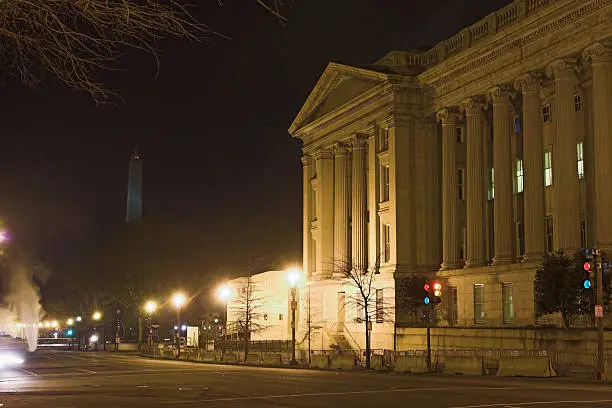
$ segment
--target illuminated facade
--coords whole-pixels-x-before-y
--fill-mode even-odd
[[[424,53],[395,51],[365,69],[330,62],[288,131],[303,142],[303,268],[330,311],[318,318],[323,326],[335,325],[338,292],[332,279],[335,263],[348,259],[381,265],[381,274],[393,282],[415,273],[435,276],[444,282],[444,301],[440,309],[443,325],[462,327],[516,327],[534,324],[534,275],[544,252],[562,249],[568,252],[592,245],[612,254],[612,159],[612,41],[612,0],[517,0]]]

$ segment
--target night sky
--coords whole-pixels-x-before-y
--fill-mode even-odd
[[[56,277],[62,275],[62,267],[86,248],[107,237],[124,223],[128,160],[135,145],[144,157],[144,218],[188,226],[192,245],[200,245],[205,263],[196,267],[204,273],[215,273],[221,270],[246,271],[249,256],[259,259],[260,269],[279,259],[301,259],[301,169],[298,143],[287,134],[287,129],[329,61],[369,65],[391,50],[406,50],[433,45],[509,2],[505,0],[294,0],[294,5],[283,12],[290,20],[284,25],[250,0],[224,0],[221,8],[216,0],[200,0],[201,8],[196,13],[212,29],[232,37],[229,41],[218,37],[215,44],[162,41],[157,44],[161,51],[161,64],[158,76],[152,57],[132,53],[122,60],[124,70],[104,73],[100,76],[125,99],[125,103],[97,106],[88,95],[49,85],[32,92],[12,83],[5,84],[0,100],[3,126],[0,153],[0,215],[6,218],[18,242],[48,266]]]

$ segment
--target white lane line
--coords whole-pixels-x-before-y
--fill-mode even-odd
[[[380,390],[347,391],[345,392],[326,392],[314,393],[292,394],[260,396],[236,397],[232,397],[211,399],[189,400],[172,401],[160,402],[164,404],[185,404],[194,403],[213,402],[236,401],[275,399],[281,399],[328,396],[346,396],[351,395],[382,394],[412,392],[446,391],[469,390],[505,390],[528,389],[532,389],[532,387],[477,387],[473,388],[469,387],[450,387],[444,388],[414,388],[402,389]]]
[[[87,373],[96,374],[96,371],[89,370],[83,369],[75,368],[76,370],[81,371]]]
[[[518,407],[529,406],[542,405],[565,404],[599,404],[612,402],[612,399],[607,399],[605,400],[571,400],[549,401],[537,401],[513,403],[506,403],[490,404],[476,405],[462,406],[448,407],[451,408],[477,408],[506,407],[511,406]]]
[[[33,376],[38,376],[38,375],[30,371],[20,368],[21,369],[17,369]]]

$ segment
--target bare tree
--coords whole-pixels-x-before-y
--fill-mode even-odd
[[[231,315],[234,320],[229,323],[233,324],[239,336],[244,342],[244,349],[245,353],[244,358],[246,362],[252,334],[265,330],[267,327],[260,322],[264,321],[262,310],[264,303],[264,298],[260,296],[257,286],[252,277],[247,277],[239,288],[237,288],[237,295],[230,308]]]
[[[347,296],[347,303],[353,305],[358,311],[357,320],[363,322],[365,327],[366,364],[366,368],[370,368],[371,352],[371,332],[372,322],[380,323],[385,322],[392,321],[393,317],[393,306],[383,298],[380,297],[384,289],[382,281],[378,262],[373,266],[371,266],[354,261],[348,261],[344,262],[336,262],[334,266],[334,277],[355,290]]]
[[[154,45],[156,40],[168,37],[177,37],[192,40],[211,40],[215,35],[204,25],[193,17],[181,0],[123,0],[119,1],[97,0],[2,0],[0,4],[0,63],[5,77],[16,79],[28,86],[35,86],[48,76],[53,77],[69,87],[90,93],[95,100],[101,102],[116,94],[108,89],[103,83],[94,79],[96,70],[112,68],[123,51],[130,48],[147,51],[157,59],[158,53]],[[259,4],[281,19],[280,7],[291,0],[255,0]]]

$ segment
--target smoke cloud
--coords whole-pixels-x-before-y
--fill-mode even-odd
[[[4,307],[0,309],[0,322],[4,327],[5,331],[17,337],[21,337],[27,340],[29,351],[35,351],[37,346],[38,332],[38,323],[44,315],[40,301],[40,290],[36,283],[44,281],[47,276],[47,271],[27,260],[25,256],[15,251],[10,251],[3,261],[2,269],[4,300]]]

